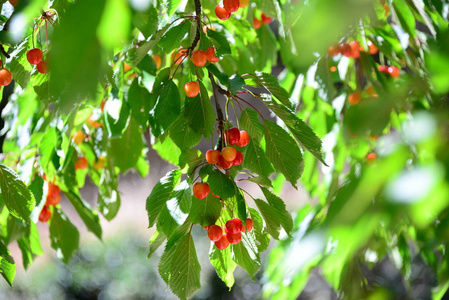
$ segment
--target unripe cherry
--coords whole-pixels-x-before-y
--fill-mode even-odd
[[[208,47],[208,49],[206,51],[207,60],[208,60],[212,63],[218,62],[219,60],[218,56],[217,58],[215,52],[215,47],[211,46],[212,47]]]
[[[235,145],[239,142],[240,138],[240,131],[238,128],[234,127],[230,129],[225,131],[224,135],[227,143],[230,145]]]
[[[191,56],[191,60],[194,65],[198,67],[201,67],[205,65],[207,61],[207,57],[205,52],[202,50],[197,50],[193,51]]]
[[[241,232],[242,221],[239,219],[237,217],[226,222],[226,229],[227,229],[229,234],[236,234],[240,232]]]
[[[223,0],[223,5],[226,10],[230,13],[236,12],[239,8],[240,5],[239,0]]]
[[[237,144],[238,147],[245,147],[249,142],[249,135],[246,131],[242,130],[240,132],[240,138],[238,143]]]
[[[42,210],[39,215],[39,221],[44,222],[48,222],[48,221],[51,217],[51,211],[48,206],[45,205],[42,209]]]
[[[218,18],[222,20],[226,20],[230,18],[231,14],[231,13],[226,10],[223,6],[221,6],[217,5],[215,9],[215,13]]]
[[[199,199],[203,199],[207,197],[210,191],[210,189],[208,183],[204,183],[196,182],[193,188],[193,192],[196,198],[197,197]]]
[[[226,249],[229,245],[229,240],[228,242],[226,234],[223,234],[221,238],[221,239],[216,242],[215,243],[216,247],[221,250]]]
[[[10,84],[12,80],[12,76],[10,71],[7,69],[3,68],[1,69],[0,70],[0,86],[6,86]]]
[[[41,50],[38,48],[34,48],[27,51],[26,56],[29,63],[33,65],[38,65],[36,64],[40,63],[43,58],[43,54]]]
[[[242,237],[242,236],[241,232],[237,232],[239,233],[233,234],[228,233],[227,236],[227,240],[228,240],[230,244],[237,244],[241,241]]]
[[[208,150],[206,153],[206,159],[209,164],[215,164],[219,162],[220,154],[219,150]]]
[[[200,88],[200,87],[197,81],[190,81],[192,82],[187,82],[184,87],[184,90],[187,96],[190,97],[195,97],[199,94]]]
[[[234,166],[239,165],[243,162],[243,154],[239,151],[237,149],[236,153],[237,152],[236,156],[232,163],[233,163]]]
[[[208,229],[208,236],[211,241],[216,242],[220,240],[222,238],[223,234],[223,230],[220,226],[216,225],[210,225]]]
[[[237,150],[235,148],[231,147],[225,147],[222,151],[221,155],[226,161],[231,162],[235,159],[237,152]]]

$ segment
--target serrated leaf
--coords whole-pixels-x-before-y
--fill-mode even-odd
[[[210,30],[208,30],[208,35],[212,40],[213,38],[215,49],[216,47],[217,56],[221,56],[225,54],[231,54],[231,49],[228,40],[221,32]]]
[[[137,48],[133,48],[128,51],[128,58],[130,62],[133,66],[137,66],[141,61],[156,44],[160,41],[161,37],[163,37],[166,31],[170,28],[171,24],[167,24],[161,29],[152,36],[150,40],[146,42],[142,45],[136,49]]]
[[[278,101],[287,107],[291,109],[292,107],[291,101],[290,101],[288,92],[282,87],[280,85],[276,77],[270,74],[261,72],[255,72],[255,74],[251,74],[253,77],[245,77],[245,79],[250,79],[248,84],[255,84],[256,86],[263,87],[269,91]]]
[[[212,242],[209,255],[210,263],[215,269],[218,275],[226,285],[230,288],[233,286],[235,281],[233,273],[236,267],[236,265],[231,256],[231,247],[222,250],[218,249]]]
[[[75,193],[71,191],[67,191],[69,192],[65,193],[67,197],[83,221],[89,231],[93,232],[101,241],[102,235],[102,230],[99,218],[98,213],[95,211],[84,201]]]
[[[178,8],[182,1],[180,0],[168,0],[166,1],[167,5],[166,7],[167,9],[167,13],[169,17],[173,15],[173,13],[175,13],[177,9]]]
[[[20,219],[28,224],[31,213],[35,206],[35,200],[34,195],[30,191],[25,184],[15,172],[11,169],[5,165],[0,163],[0,182],[1,194],[0,194],[2,202],[8,209],[11,214],[15,217]]]
[[[153,233],[153,234],[150,240],[149,253],[147,257],[148,258],[150,258],[153,254],[163,243],[166,239],[166,236],[162,233],[157,230]]]
[[[216,64],[208,64],[206,68],[219,80],[222,85],[230,86],[229,85],[229,77],[224,73],[219,70],[215,65]]]
[[[255,202],[264,220],[265,220],[267,231],[274,239],[279,239],[280,222],[278,218],[279,218],[277,211],[271,205],[260,199],[255,199]]]
[[[149,221],[149,227],[152,227],[156,221],[165,203],[168,201],[171,194],[175,188],[179,184],[181,177],[181,172],[177,169],[167,173],[164,177],[162,177],[152,190],[146,201],[146,208],[148,213]]]
[[[29,226],[26,227],[26,235],[17,240],[18,245],[21,250],[22,254],[22,258],[24,267],[26,270],[33,262],[34,256],[43,254],[43,251],[41,247],[40,241],[39,234],[36,224],[30,222]]]
[[[212,135],[216,118],[207,90],[201,81],[199,82],[200,88],[200,94],[195,97],[186,97],[185,102],[185,108],[184,115],[186,122],[193,130],[199,134],[203,134],[207,138]]]
[[[181,108],[181,101],[179,91],[177,86],[171,79],[163,83],[162,89],[156,101],[155,106],[151,111],[150,114],[152,122],[152,128],[156,136],[159,136],[164,130],[168,129],[171,124],[177,119],[180,114]]]
[[[143,34],[145,38],[147,38],[156,32],[158,23],[158,19],[157,12],[154,6],[150,6],[146,11],[142,12],[136,12],[134,16],[133,22],[136,28]]]
[[[270,179],[267,177],[262,176],[259,176],[255,177],[251,177],[247,180],[258,184],[259,185],[267,187],[272,187],[272,183]]]
[[[245,84],[245,82],[243,78],[239,75],[235,74],[229,78],[229,88],[232,94],[232,95],[236,95],[238,91],[240,91]]]
[[[50,234],[51,244],[52,248],[56,250],[59,258],[65,263],[68,263],[76,250],[79,248],[79,233],[77,229],[70,221],[67,217],[62,211],[55,207],[51,220],[50,227]]]
[[[235,192],[236,188],[235,183],[225,174],[221,172],[217,169],[211,167],[207,173],[209,175],[207,179],[207,183],[208,183],[211,191],[215,194],[219,196],[223,199],[227,199],[235,196]]]
[[[412,39],[416,37],[415,28],[415,18],[412,12],[408,6],[405,1],[395,1],[391,4],[393,4],[394,10],[401,25],[406,32],[411,35]]]
[[[159,229],[167,236],[171,236],[175,229],[186,221],[187,217],[188,217],[192,201],[192,192],[190,187],[188,183],[184,180],[176,187],[172,193],[169,198],[170,198],[163,207],[161,212],[158,218],[157,225],[158,231]]]
[[[244,156],[243,167],[248,169],[252,172],[260,175],[268,177],[274,170],[270,162],[266,156],[265,153],[257,142],[254,141],[250,135],[250,140],[248,144],[244,149]]]
[[[98,211],[109,221],[113,219],[117,214],[121,204],[121,198],[119,192],[111,187],[106,186],[105,187],[103,183],[99,188],[98,201]]]
[[[179,166],[184,169],[182,171],[189,174],[192,173],[195,168],[205,159],[201,152],[197,149],[188,149],[183,151],[179,158]],[[187,172],[185,169],[187,165]]]
[[[268,120],[265,120],[264,130],[266,146],[266,155],[278,172],[282,173],[291,184],[296,188],[296,183],[299,179],[304,168],[302,154],[297,144],[291,136],[281,127],[275,123]]]
[[[170,136],[165,136],[165,134],[159,138],[153,145],[153,149],[158,152],[159,156],[163,159],[171,163],[172,164],[177,165],[179,162],[179,157],[182,152],[175,143],[171,140]]]
[[[201,135],[195,132],[187,123],[182,111],[177,120],[169,127],[168,131],[171,138],[176,145],[182,150],[189,149],[197,145],[201,140]]]
[[[192,204],[190,212],[190,219],[192,223],[199,224],[203,227],[215,224],[219,217],[222,209],[222,205],[219,199],[214,196],[210,193],[205,199],[199,199],[195,197],[192,197]]]
[[[53,174],[55,170],[59,168],[59,157],[56,151],[60,148],[61,142],[61,135],[60,131],[55,128],[51,128],[45,133],[40,142],[39,145],[40,162],[44,170],[45,174],[49,175]]]
[[[246,108],[241,112],[240,117],[240,123],[241,129],[245,130],[248,134],[250,138],[251,138],[255,141],[260,142],[263,136],[263,130],[264,132],[263,126],[260,121],[259,117],[256,111],[250,108]]]
[[[148,121],[148,115],[149,111],[152,107],[150,101],[147,99],[151,99],[151,95],[146,88],[139,86],[137,78],[135,79],[131,85],[128,92],[127,102],[131,109],[131,113],[132,117],[136,120],[141,127],[145,129]]]
[[[241,267],[246,270],[253,280],[255,280],[255,276],[260,268],[260,259],[257,247],[254,240],[250,235],[242,234],[242,239],[240,243],[232,245],[232,260],[237,263]]]
[[[11,287],[13,283],[13,282],[16,272],[16,268],[14,260],[7,248],[4,244],[3,241],[0,241],[0,273],[8,283]]]
[[[276,211],[278,215],[278,219],[281,225],[284,229],[289,236],[293,227],[293,221],[290,213],[286,210],[286,206],[283,200],[267,189],[262,187],[261,189],[268,202]]]
[[[253,230],[252,232],[246,234],[253,234],[258,248],[259,253],[265,251],[268,247],[270,242],[270,238],[268,234],[263,230],[263,220],[258,211],[252,208],[249,208],[249,211],[250,217],[253,221]]]
[[[191,26],[191,22],[190,21],[186,21],[170,28],[161,38],[158,43],[158,47],[159,45],[167,54],[175,49],[179,48],[180,42],[185,36],[188,32]]]

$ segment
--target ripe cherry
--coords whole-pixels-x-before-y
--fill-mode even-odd
[[[233,234],[228,233],[227,236],[227,240],[228,240],[230,244],[237,244],[241,241],[242,237],[242,236],[241,232],[237,232],[239,233]]]
[[[35,48],[28,50],[26,54],[27,59],[30,64],[35,65],[39,64],[42,60],[43,59],[43,55],[42,51],[38,48]]]
[[[184,60],[185,57],[187,57],[188,51],[187,49],[181,49],[175,54],[174,59],[174,63],[177,65],[181,64]]]
[[[157,69],[159,69],[161,66],[162,61],[160,56],[158,55],[154,55],[152,58],[152,59],[155,64]]]
[[[239,6],[240,8],[244,8],[244,7],[248,6],[249,2],[249,0],[240,0],[239,2]]]
[[[273,18],[266,16],[263,12],[261,15],[261,21],[266,24],[267,24],[271,23],[272,19]]]
[[[226,249],[229,245],[229,240],[228,242],[226,234],[223,234],[221,238],[221,239],[216,242],[215,243],[216,247],[221,250]]]
[[[231,168],[233,165],[233,161],[228,161],[224,159],[222,155],[220,155],[218,164],[216,165],[219,167],[223,167],[221,168],[227,169]]]
[[[237,144],[238,147],[245,147],[249,142],[249,136],[247,132],[243,130],[241,130],[240,133],[240,138]]]
[[[39,221],[44,222],[48,222],[48,221],[51,217],[51,211],[48,206],[45,205],[39,215]]]
[[[223,234],[223,230],[220,226],[216,225],[210,225],[208,229],[208,236],[211,241],[216,242],[220,240],[222,238]]]
[[[361,47],[359,42],[357,41],[353,41],[349,43],[349,45],[351,49],[351,53],[349,57],[355,58],[359,58],[360,56],[360,51],[363,50]]]
[[[259,29],[260,28],[262,23],[261,20],[257,19],[258,18],[253,18],[253,24],[255,29]]]
[[[49,194],[50,195],[47,195],[46,201],[45,205],[56,205],[60,203],[61,196],[59,192],[58,194],[57,194],[53,196]]]
[[[6,86],[10,84],[12,80],[12,76],[10,71],[7,69],[3,68],[1,69],[0,70],[0,86]]]
[[[209,164],[215,164],[219,162],[220,154],[219,150],[208,150],[206,153],[206,159]]]
[[[247,218],[246,221],[246,229],[242,223],[242,232],[250,232],[253,228],[253,220],[249,218]]]
[[[77,170],[82,169],[86,169],[88,166],[88,162],[86,158],[84,157],[80,157],[77,160],[76,164],[75,162],[75,169]]]
[[[218,62],[219,60],[218,56],[217,58],[215,52],[215,47],[211,46],[212,47],[208,47],[208,49],[206,51],[207,60],[208,60],[212,63]]]
[[[239,165],[243,162],[243,154],[239,151],[237,149],[236,153],[237,152],[236,156],[232,163],[233,163],[234,166]]]
[[[199,83],[195,81],[190,81],[192,82],[187,82],[184,87],[184,90],[187,96],[190,97],[195,97],[199,94],[200,88]]]
[[[90,115],[88,119],[88,122],[92,127],[97,128],[101,127],[104,124],[102,123],[97,121],[99,120],[95,120],[93,115]]]
[[[74,143],[79,144],[84,141],[85,135],[83,132],[83,131],[80,130],[76,132],[75,133],[73,137],[73,139]]]
[[[348,102],[352,105],[354,105],[360,102],[361,98],[361,94],[359,92],[355,92],[351,94],[348,97]]]
[[[196,198],[197,197],[199,199],[203,199],[207,197],[210,191],[209,185],[206,183],[204,183],[196,182],[193,188],[193,192]]]
[[[239,219],[237,217],[226,222],[226,229],[227,229],[229,234],[236,234],[240,232],[241,232],[242,221]]]
[[[333,57],[339,54],[340,54],[340,47],[338,46],[331,46],[328,48],[328,52],[329,56]]]
[[[350,45],[348,44],[341,44],[340,47],[340,52],[343,56],[350,57],[352,56],[352,50]]]
[[[9,0],[9,2],[12,6],[16,7],[14,6],[18,6],[17,5],[19,1],[20,0]]]
[[[201,67],[205,65],[207,61],[207,57],[206,53],[202,50],[196,50],[192,52],[191,59],[192,63],[196,66]]]
[[[45,61],[41,60],[37,65],[37,69],[41,74],[45,74],[49,72],[48,63]]]
[[[378,48],[370,41],[368,41],[367,44],[369,48],[368,52],[369,52],[370,55],[374,55],[374,54],[378,53]]]
[[[226,10],[230,13],[236,12],[239,8],[240,5],[239,0],[223,0],[223,5]]]
[[[368,154],[367,154],[366,158],[368,162],[368,163],[372,163],[376,160],[377,156],[376,153],[370,153]]]
[[[235,145],[239,142],[240,138],[240,131],[238,128],[234,127],[230,129],[225,131],[224,135],[227,143],[230,145]]]
[[[231,147],[225,147],[222,151],[221,155],[225,161],[231,162],[235,159],[237,152],[237,150],[235,148]]]
[[[231,13],[226,10],[223,6],[221,6],[217,5],[215,9],[215,13],[218,18],[222,20],[226,20],[230,18],[231,14]]]
[[[400,69],[394,66],[390,66],[392,67],[388,67],[387,70],[388,74],[389,74],[394,78],[398,78],[400,75]]]
[[[106,162],[104,157],[102,156],[100,156],[94,164],[95,165],[93,165],[96,170],[100,170],[100,169],[104,168],[104,166]]]

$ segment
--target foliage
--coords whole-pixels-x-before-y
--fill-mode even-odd
[[[49,220],[50,243],[64,262],[69,262],[79,244],[79,232],[58,204],[59,190],[65,195],[87,227],[101,240],[100,214],[109,221],[114,218],[121,204],[118,176],[134,169],[144,177],[149,173],[148,146],[176,167],[158,182],[146,200],[149,222],[156,230],[151,239],[149,256],[165,243],[158,269],[162,278],[179,298],[191,298],[200,286],[200,266],[192,233],[193,226],[225,225],[230,219],[253,220],[255,229],[243,233],[241,241],[222,251],[212,244],[209,260],[222,280],[232,288],[234,268],[241,266],[253,279],[260,268],[260,253],[267,249],[270,237],[283,240],[272,253],[266,275],[265,297],[272,299],[296,298],[312,268],[320,267],[327,281],[348,300],[376,295],[379,290],[365,289],[361,266],[371,266],[385,256],[394,256],[405,279],[410,277],[410,252],[419,252],[439,278],[433,297],[441,297],[449,285],[446,251],[449,159],[447,153],[448,59],[446,4],[441,1],[335,1],[255,0],[223,22],[214,15],[216,0],[174,1],[77,0],[21,1],[13,9],[7,2],[0,35],[3,66],[10,69],[15,82],[2,89],[6,138],[2,146],[0,212],[0,272],[11,285],[16,268],[6,246],[17,239],[27,267],[42,252],[35,223]],[[249,133],[247,146],[233,146],[245,157],[240,165],[208,164],[203,150],[228,148],[227,131],[235,126]],[[292,186],[303,185],[315,202],[300,209],[293,220],[278,192],[285,183]],[[98,204],[93,209],[79,195],[87,176],[99,187]],[[49,74],[27,63],[27,49],[40,48],[49,64]],[[192,57],[192,51],[215,48],[218,61],[201,67]],[[255,199],[240,187],[241,180],[258,184],[265,199]],[[212,192],[203,198],[191,191],[196,182],[205,182]],[[185,96],[184,83],[197,80],[200,89],[195,97]],[[255,30],[256,21],[267,16],[277,20]],[[279,76],[271,75],[272,71],[281,69]],[[49,206],[51,215],[41,215]],[[88,165],[80,165],[83,157]]]

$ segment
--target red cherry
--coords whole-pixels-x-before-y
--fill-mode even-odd
[[[249,136],[247,132],[243,130],[241,131],[240,132],[240,138],[237,144],[238,147],[245,147],[249,142]]]
[[[209,164],[215,164],[219,162],[220,154],[219,150],[208,150],[206,153],[206,159]]]
[[[261,21],[266,24],[267,24],[271,23],[272,19],[273,18],[266,16],[263,12],[261,15]]]
[[[196,66],[201,67],[205,65],[207,61],[207,57],[206,53],[202,50],[196,50],[192,52],[191,59],[192,63]]]
[[[83,141],[85,137],[85,135],[83,131],[80,130],[76,132],[75,133],[73,137],[73,139],[74,143],[78,144],[82,142],[83,142]]]
[[[226,10],[223,6],[221,6],[217,5],[215,9],[215,13],[218,18],[222,20],[226,20],[230,18],[231,14],[231,13]]]
[[[221,250],[226,249],[229,245],[229,240],[228,242],[226,234],[223,234],[221,238],[221,239],[216,242],[215,243],[216,247]]]
[[[389,74],[394,78],[398,78],[400,75],[400,69],[394,66],[390,66],[392,67],[388,67],[387,70],[388,74]]]
[[[51,195],[47,195],[46,201],[46,205],[56,205],[60,203],[61,195],[59,194],[52,196]]]
[[[361,94],[359,92],[355,92],[351,94],[348,97],[348,102],[352,105],[354,105],[360,102],[361,98]]]
[[[174,56],[174,63],[177,65],[181,64],[184,60],[185,57],[187,57],[188,50],[186,49],[180,49]]]
[[[379,67],[378,65],[378,70],[379,72],[383,72],[386,73],[388,69],[388,67],[386,66],[380,65]]]
[[[226,222],[226,229],[227,229],[229,234],[236,234],[242,231],[241,230],[242,221],[239,219],[237,217]]]
[[[162,61],[160,56],[158,55],[154,55],[152,58],[152,59],[155,64],[157,69],[159,69],[161,65]]]
[[[242,236],[241,232],[236,233],[238,234],[227,234],[227,240],[228,240],[230,244],[237,244],[241,241],[242,237]]]
[[[84,157],[80,157],[77,160],[76,164],[75,162],[75,169],[77,170],[82,169],[86,169],[88,166],[88,162],[86,158]]]
[[[235,148],[231,147],[225,147],[222,151],[221,155],[226,161],[231,162],[235,159],[237,152],[237,150]]]
[[[377,157],[376,153],[369,153],[366,157],[366,158],[369,163],[371,162],[371,163],[375,161]]]
[[[190,97],[195,97],[199,94],[200,88],[199,83],[195,81],[190,81],[192,82],[187,82],[184,87],[184,90],[187,96]]]
[[[48,221],[51,217],[51,211],[48,206],[45,205],[39,215],[39,221],[44,222],[48,222]]]
[[[19,2],[19,0],[9,0],[9,3],[13,6],[15,7],[15,5],[16,7]]]
[[[249,0],[239,0],[239,6],[240,8],[244,8],[244,7],[248,6],[249,2]]]
[[[230,13],[236,12],[239,8],[240,5],[239,0],[223,0],[223,5],[226,10]]]
[[[211,241],[216,242],[220,240],[222,238],[223,234],[223,230],[220,226],[214,225],[210,225],[208,229],[208,236]]]
[[[10,71],[7,69],[3,68],[1,69],[0,70],[0,86],[6,86],[10,84],[12,80],[12,76]]]
[[[40,73],[45,74],[49,72],[48,65],[46,61],[41,60],[37,65],[37,69]]]
[[[259,29],[260,28],[262,23],[261,20],[257,19],[258,18],[253,18],[253,24],[255,29]]]
[[[240,165],[243,161],[243,156],[241,152],[237,150],[236,152],[237,152],[236,156],[232,163],[234,164],[232,165]]]
[[[340,47],[340,52],[343,56],[350,57],[352,56],[352,50],[350,45],[348,44],[341,44]]]
[[[351,47],[351,52],[350,57],[355,58],[359,58],[360,56],[360,51],[363,50],[361,47],[359,42],[357,41],[353,41],[349,43],[350,49]]]
[[[370,55],[374,55],[374,54],[378,53],[378,48],[370,41],[368,41],[367,44],[369,48],[368,52],[369,52]]]
[[[193,190],[193,192],[196,197],[200,199],[202,199],[206,198],[210,191],[209,185],[206,183],[202,183],[198,182],[194,185]]]
[[[241,230],[245,232],[250,232],[253,228],[253,220],[249,218],[247,218],[246,221],[246,226],[245,230]]]
[[[225,169],[228,169],[232,167],[233,165],[233,161],[228,161],[224,159],[222,155],[220,155],[218,164],[216,165]]]
[[[52,183],[48,183],[48,195],[53,196],[59,195],[60,193],[60,188],[56,185]]]
[[[41,50],[38,48],[34,48],[27,51],[26,56],[29,63],[33,65],[38,65],[36,64],[40,63],[43,58],[43,54]]]
[[[207,60],[208,60],[212,63],[220,61],[219,60],[218,56],[217,58],[215,52],[215,47],[211,46],[212,47],[208,47],[208,49],[206,51]]]
[[[224,135],[227,143],[230,145],[235,145],[239,142],[240,138],[240,131],[238,128],[234,127],[230,129],[225,131]]]

